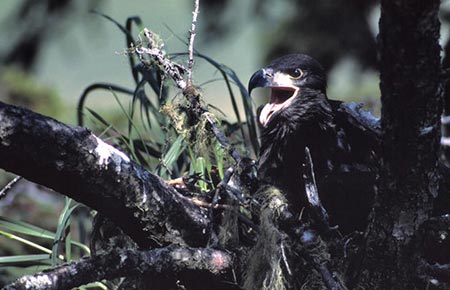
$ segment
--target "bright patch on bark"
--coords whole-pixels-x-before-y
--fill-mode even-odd
[[[117,172],[120,172],[120,166],[122,162],[126,162],[126,163],[130,162],[129,157],[125,154],[112,146],[102,141],[102,140],[95,136],[97,143],[97,147],[95,148],[95,152],[99,158],[97,162],[100,166],[104,166],[107,170],[109,164],[112,162],[115,167]]]

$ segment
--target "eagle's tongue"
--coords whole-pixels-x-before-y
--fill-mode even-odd
[[[269,103],[265,105],[261,111],[259,118],[259,122],[265,127],[269,121],[271,117],[275,112],[283,109],[291,104],[293,100],[295,95],[297,94],[297,90],[290,87],[284,87],[282,88],[278,87],[276,88],[272,88],[272,92],[271,94]]]
[[[277,111],[283,107],[283,103],[278,103],[280,104],[274,103],[269,103],[265,105],[261,111],[259,118],[260,123],[264,126],[266,126],[269,120],[273,113]]]

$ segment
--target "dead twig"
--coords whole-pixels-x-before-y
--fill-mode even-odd
[[[4,187],[0,190],[0,200],[6,197],[7,193],[23,178],[21,176],[17,176],[12,180]]]
[[[224,176],[221,182],[217,185],[212,201],[211,206],[209,210],[209,219],[210,217],[209,232],[210,236],[208,244],[214,246],[216,246],[218,242],[219,242],[218,237],[214,230],[214,209],[218,203],[219,199],[220,199],[220,195],[223,190],[226,190],[226,186],[230,179],[233,173],[233,170],[234,169],[230,168],[224,172]]]
[[[326,231],[324,232],[329,232],[330,229],[328,215],[325,209],[322,205],[319,196],[314,174],[313,164],[312,159],[309,148],[305,146],[305,164],[303,164],[303,178],[305,185],[305,191],[308,203],[308,208],[314,220],[318,225],[320,229]]]
[[[169,59],[163,49],[164,45],[154,40],[154,35],[151,31],[144,27],[144,36],[147,42],[147,47],[140,45],[132,48],[129,50],[138,54],[139,58],[143,64],[148,65],[152,65],[145,59],[144,55],[148,55],[157,65],[161,66],[161,68],[174,82],[179,89],[183,90],[187,87],[187,83],[184,79],[184,74],[188,71],[185,67]]]
[[[195,5],[193,13],[192,11],[193,16],[191,26],[191,30],[189,31],[190,35],[189,37],[188,56],[188,78],[187,83],[188,85],[192,85],[193,66],[194,62],[194,42],[196,34],[196,27],[197,19],[199,12],[199,0],[195,0]]]

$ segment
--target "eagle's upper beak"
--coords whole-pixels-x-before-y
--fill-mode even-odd
[[[266,69],[261,69],[254,73],[251,77],[248,86],[249,95],[250,94],[254,88],[263,87],[271,87],[273,83],[273,70],[269,68],[270,69],[264,68]]]
[[[269,121],[271,116],[276,112],[285,108],[290,105],[300,89],[294,84],[293,79],[288,74],[278,71],[274,72],[272,68],[264,68],[254,73],[250,79],[248,87],[249,94],[251,94],[252,90],[259,87],[271,88],[271,94],[269,102],[265,105],[260,114],[259,119],[260,123],[265,127]]]

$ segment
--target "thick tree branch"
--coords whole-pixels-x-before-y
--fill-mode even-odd
[[[37,183],[44,185],[79,201],[100,212],[118,225],[135,241],[142,247],[163,243],[175,242],[194,246],[203,244],[206,240],[205,230],[208,222],[204,209],[180,197],[175,190],[167,185],[158,177],[145,170],[118,150],[100,140],[87,129],[65,125],[55,120],[18,107],[8,105],[0,102],[0,168],[13,172]]]
[[[228,270],[232,265],[232,257],[227,252],[211,249],[170,246],[165,248],[160,248],[147,251],[134,249],[120,250],[116,249],[106,253],[90,257],[86,257],[77,262],[73,262],[36,274],[22,277],[13,283],[3,288],[5,290],[35,289],[44,290],[55,290],[70,289],[74,287],[105,279],[114,279],[120,277],[141,276],[147,273],[152,273],[152,275],[163,274],[167,274],[172,275],[183,271],[190,270],[206,271],[215,274]]]

